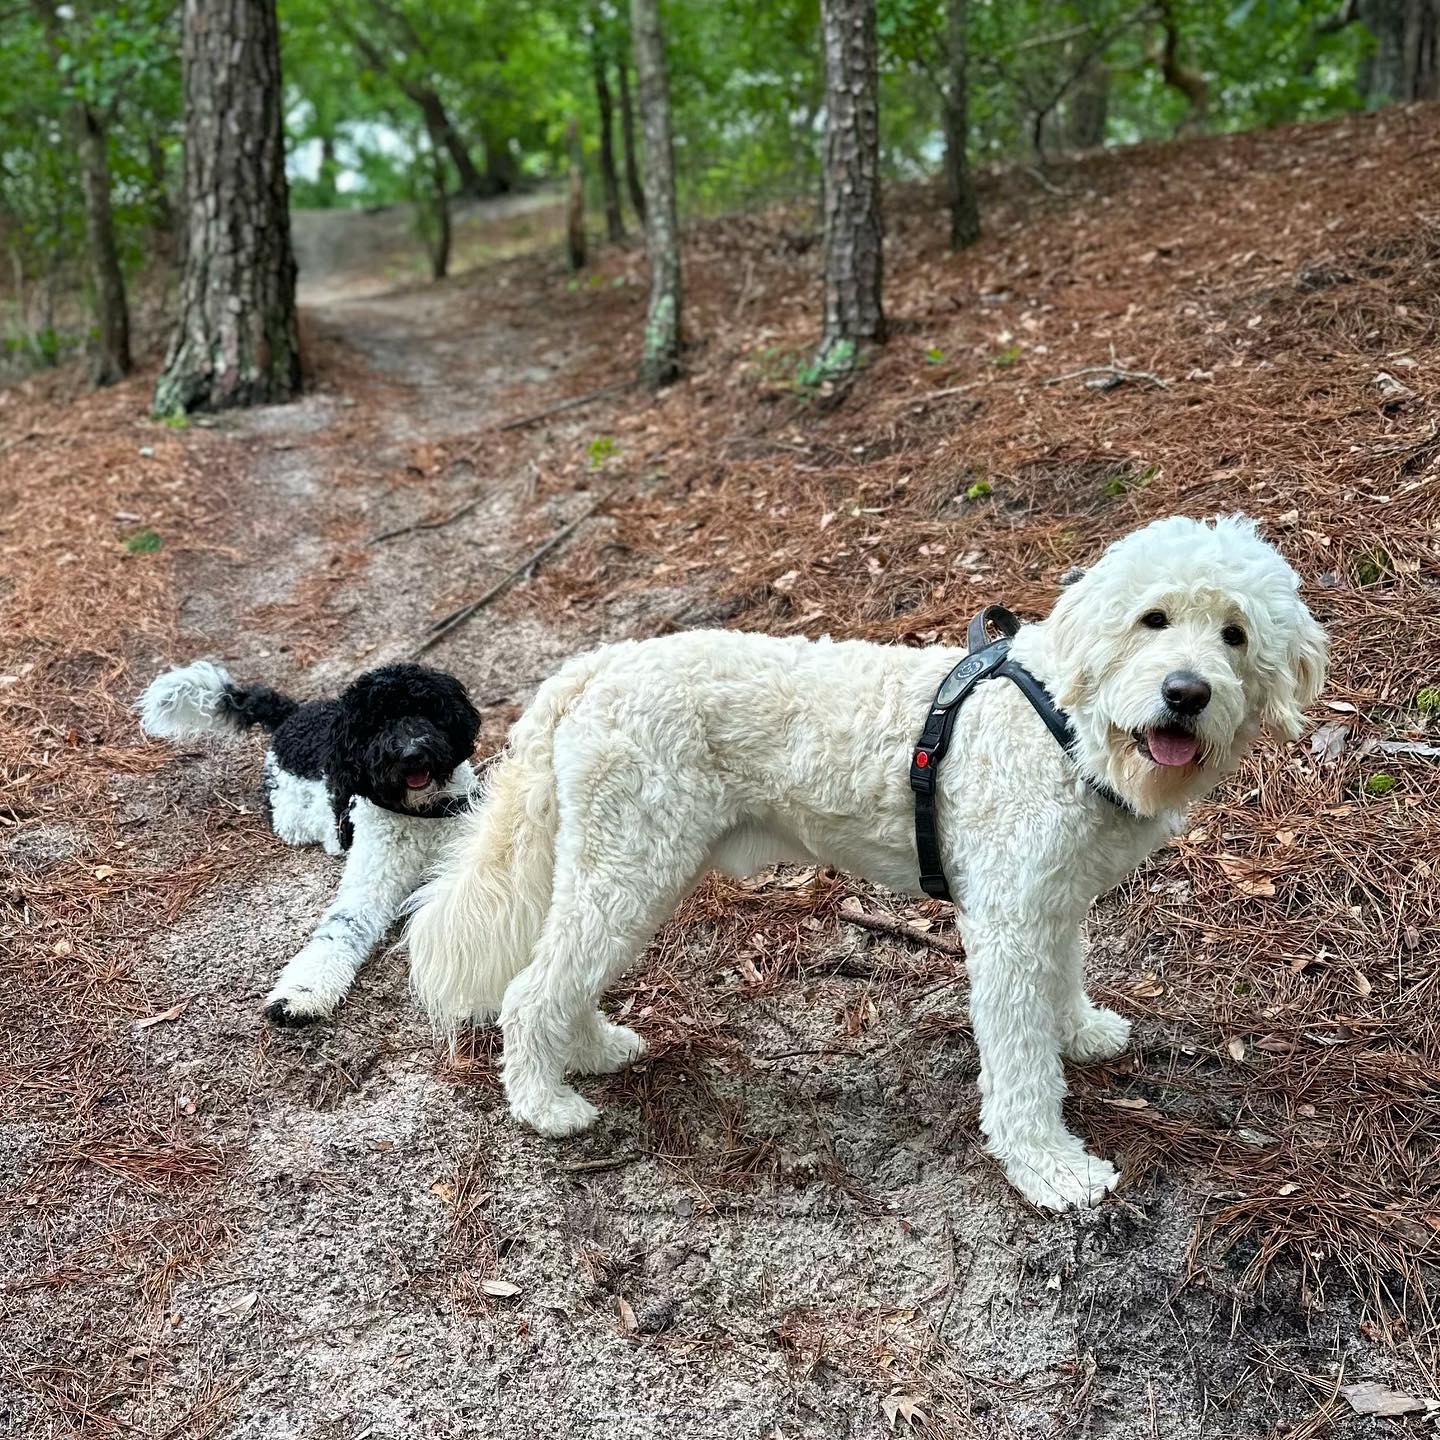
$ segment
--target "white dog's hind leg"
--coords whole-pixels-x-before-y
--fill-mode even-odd
[[[1126,1050],[1131,1034],[1131,1022],[1110,1008],[1096,1005],[1086,991],[1084,974],[1086,947],[1083,932],[1077,934],[1064,960],[1054,976],[1054,1003],[1061,1054],[1082,1064],[1114,1058]]]
[[[631,1028],[610,1021],[604,1013],[597,1010],[581,1017],[572,1031],[567,1068],[580,1073],[598,1075],[614,1073],[643,1056],[646,1048],[643,1037]]]
[[[1059,958],[1045,952],[1046,944],[1064,946],[1059,937],[1045,935],[1056,923],[1041,910],[1020,906],[999,915],[970,913],[964,931],[971,981],[971,1016],[981,1061],[981,1126],[990,1152],[1000,1161],[1014,1186],[1037,1206],[1058,1210],[1095,1205],[1120,1178],[1111,1163],[1087,1153],[1080,1139],[1065,1129],[1060,1108],[1066,1089],[1061,1064],[1052,986]]]
[[[326,909],[308,943],[285,965],[265,1003],[265,1017],[275,1024],[302,1026],[330,1015],[348,993],[356,975],[399,916],[402,905],[421,881],[431,849],[429,828],[444,822],[423,819],[405,820],[359,800],[355,813],[355,836],[335,898]]]
[[[631,964],[699,877],[713,838],[720,808],[716,797],[661,789],[666,766],[653,765],[627,742],[614,737],[585,756],[573,756],[557,779],[561,820],[556,842],[552,902],[530,964],[509,983],[499,1015],[504,1037],[502,1077],[512,1114],[546,1136],[561,1137],[587,1128],[597,1116],[596,1108],[564,1082],[565,1069],[605,1057],[607,1070],[628,1038],[600,1029],[594,1008],[607,982]]]

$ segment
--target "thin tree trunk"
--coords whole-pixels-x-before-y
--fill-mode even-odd
[[[584,181],[581,148],[577,121],[572,117],[567,124],[566,137],[569,156],[567,211],[567,256],[570,269],[577,271],[583,269],[586,263],[586,239],[584,217]]]
[[[944,169],[950,216],[950,249],[955,252],[976,243],[980,237],[980,221],[978,201],[968,161],[968,0],[947,0],[947,85],[943,100],[943,125],[945,137]]]
[[[434,141],[448,153],[456,168],[461,191],[480,199],[490,193],[487,182],[475,164],[468,147],[455,128],[439,95],[432,89],[417,87],[407,92],[419,107],[428,132]]]
[[[826,83],[826,125],[823,173],[824,199],[824,323],[816,365],[826,377],[840,377],[851,372],[866,346],[884,341],[885,325],[882,303],[883,235],[879,171],[878,81],[874,0],[820,0]]]
[[[645,221],[645,196],[639,173],[636,157],[634,114],[629,77],[629,62],[622,53],[617,67],[619,84],[623,156],[626,184],[632,208],[641,226]]]
[[[334,135],[327,131],[320,139],[321,153],[317,174],[318,186],[325,206],[333,206],[338,200],[338,179],[340,171]]]
[[[294,398],[301,386],[301,369],[282,127],[282,94],[275,0],[184,0],[182,61],[185,116],[185,218],[188,235],[180,317],[155,394],[155,410],[161,414],[279,402]]]
[[[481,138],[485,153],[485,169],[484,176],[485,194],[492,195],[508,194],[515,189],[519,177],[515,161],[509,145],[508,137],[488,126],[482,132]]]
[[[1174,12],[1174,0],[1160,0],[1158,12],[1162,30],[1162,42],[1156,57],[1165,83],[1183,94],[1189,102],[1189,111],[1179,127],[1180,134],[1195,129],[1204,123],[1208,113],[1208,87],[1203,75],[1183,63],[1180,57],[1180,40],[1179,27]]]
[[[652,388],[658,388],[679,376],[682,292],[668,87],[664,49],[657,0],[632,0],[631,16],[644,154],[645,226],[650,285],[640,378]]]
[[[1359,86],[1369,107],[1440,98],[1440,0],[1362,0],[1358,7],[1360,20],[1375,38],[1375,48],[1360,62]]]
[[[430,154],[430,214],[425,236],[433,281],[446,279],[451,254],[452,232],[449,201],[443,160],[440,152],[432,143]]]
[[[111,182],[106,131],[102,118],[86,100],[78,97],[70,107],[68,120],[80,162],[87,253],[94,296],[98,341],[91,363],[91,380],[95,386],[113,385],[132,370],[127,296],[115,235],[111,203]],[[35,0],[35,10],[46,33],[52,58],[58,64],[61,54],[62,15],[54,0]]]
[[[599,123],[599,156],[608,240],[613,244],[625,240],[625,231],[622,217],[619,180],[616,169],[613,130],[614,107],[607,76],[607,60],[598,38],[592,36],[591,53]]]
[[[92,273],[98,329],[98,345],[92,358],[91,379],[96,386],[112,385],[130,373],[132,364],[126,291],[116,245],[110,199],[110,177],[105,130],[89,105],[81,103],[74,112],[74,128],[79,143],[87,245]]]

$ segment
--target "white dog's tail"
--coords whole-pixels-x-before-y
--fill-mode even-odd
[[[555,727],[596,671],[596,655],[574,659],[543,685],[510,732],[506,753],[488,774],[485,800],[459,823],[458,833],[446,845],[435,876],[411,899],[406,941],[411,957],[411,981],[418,1002],[442,1028],[451,1029],[467,1020],[494,1018],[508,983],[528,963],[550,904],[558,815],[553,763]]]
[[[184,741],[206,733],[239,733],[257,724],[273,731],[298,708],[298,702],[264,686],[239,687],[224,668],[205,659],[167,672],[154,679],[137,702],[143,731],[150,736]]]

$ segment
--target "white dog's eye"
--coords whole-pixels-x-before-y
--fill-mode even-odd
[[[1168,627],[1168,618],[1164,611],[1156,609],[1145,613],[1141,618],[1141,624],[1148,628],[1155,630],[1161,630]]]
[[[1223,628],[1221,634],[1222,638],[1227,645],[1234,647],[1242,646],[1246,643],[1247,637],[1245,630],[1237,624],[1229,624]]]

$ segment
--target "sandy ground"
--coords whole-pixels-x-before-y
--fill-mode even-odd
[[[126,1434],[351,1440],[380,1437],[874,1437],[896,1432],[964,1436],[1248,1437],[1299,1433],[1338,1376],[1415,1384],[1399,1359],[1369,1342],[1343,1298],[1301,1309],[1289,1284],[1242,1306],[1223,1267],[1192,1269],[1186,1245],[1207,1195],[1168,1181],[1079,1217],[1051,1219],[1024,1206],[975,1146],[975,1054],[964,1025],[964,984],[894,985],[913,955],[857,930],[820,933],[802,974],[754,995],[734,970],[684,975],[724,1045],[692,1054],[672,1043],[633,1074],[588,1086],[603,1105],[601,1124],[575,1143],[549,1143],[506,1118],[485,1042],[465,1064],[448,1064],[407,999],[403,956],[377,957],[334,1024],[295,1034],[266,1031],[259,1000],[325,904],[338,872],[323,853],[285,851],[253,819],[259,747],[237,742],[177,755],[162,785],[120,780],[142,846],[163,855],[172,817],[196,803],[238,807],[258,864],[211,887],[179,923],[150,935],[140,968],[145,1006],[189,1002],[179,1019],[134,1034],[128,1059],[152,1100],[171,1103],[214,1172],[191,1189],[146,1191],[89,1172],[78,1204],[6,1221],[14,1273],[37,1282],[69,1256],[82,1282],[26,1291],[21,1355],[71,1375],[66,1422],[18,1387],[0,1406],[15,1435]],[[298,224],[308,332],[344,361],[298,404],[225,420],[216,435],[243,460],[230,518],[234,548],[186,560],[178,646],[153,667],[208,653],[245,676],[319,693],[367,665],[403,654],[435,613],[483,586],[589,499],[584,490],[536,505],[524,463],[490,471],[483,453],[410,489],[394,480],[428,438],[478,432],[596,357],[560,328],[535,329],[524,310],[460,304],[455,286],[391,289],[375,281],[368,236],[394,217],[330,217]],[[703,596],[662,588],[547,622],[502,603],[433,652],[486,705],[489,744],[542,677],[577,648],[646,630]],[[358,574],[339,573],[352,539],[458,503],[479,490],[483,503],[451,527],[378,546]],[[736,1158],[730,1183],[675,1166],[636,1101],[643,1095],[699,1148]],[[19,1173],[46,1137],[11,1125],[9,1165]],[[647,979],[640,975],[621,999],[646,1030]],[[584,419],[558,418],[547,432],[586,434]],[[1100,926],[1097,964],[1120,940]],[[143,1261],[114,1238],[145,1235]],[[860,1043],[846,1024],[859,1007],[868,1017]],[[1355,1420],[1322,1433],[1380,1433]],[[684,940],[665,960],[685,974]]]

